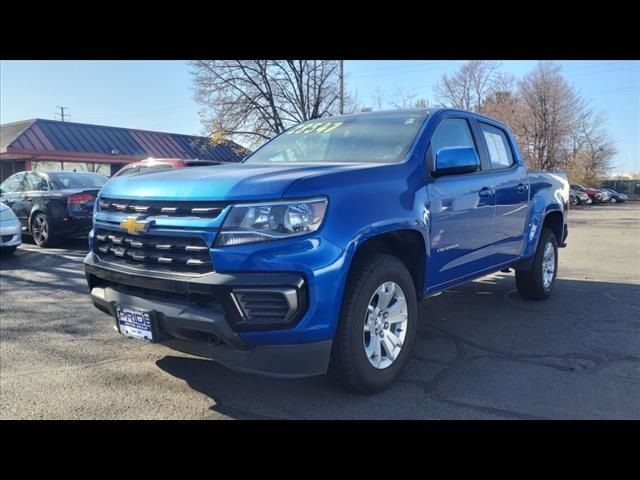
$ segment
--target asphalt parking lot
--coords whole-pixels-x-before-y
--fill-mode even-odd
[[[411,362],[396,387],[377,395],[363,396],[345,393],[322,377],[291,381],[267,379],[235,373],[209,361],[175,352],[160,346],[123,338],[114,332],[111,319],[93,308],[86,289],[82,263],[86,250],[84,241],[67,242],[66,248],[43,250],[25,242],[12,257],[0,258],[0,419],[492,419],[606,419],[640,418],[640,203],[574,209],[570,213],[569,246],[560,251],[559,277],[553,297],[545,302],[524,301],[516,294],[513,274],[502,273],[485,277],[422,303],[418,341]]]

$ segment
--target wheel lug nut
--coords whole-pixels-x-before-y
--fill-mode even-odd
[[[384,329],[388,329],[389,327],[389,323],[387,322],[385,322],[384,327]]]

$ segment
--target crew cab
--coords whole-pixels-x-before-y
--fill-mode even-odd
[[[558,248],[566,245],[569,186],[565,174],[528,172],[508,127],[496,120],[470,112],[450,109],[431,109],[354,114],[306,121],[273,138],[241,163],[112,178],[103,188],[97,202],[85,269],[93,305],[109,315],[120,333],[212,359],[236,370],[279,377],[301,377],[328,373],[348,389],[360,392],[378,391],[391,386],[409,359],[418,327],[418,302],[447,289],[497,271],[514,268],[517,289],[525,299],[544,300],[551,295],[557,274]]]

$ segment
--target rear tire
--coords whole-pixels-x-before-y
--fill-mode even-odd
[[[556,280],[558,260],[558,250],[556,237],[552,230],[545,228],[542,231],[530,270],[516,270],[516,284],[518,292],[523,298],[535,300],[544,300],[550,297]]]
[[[43,248],[55,246],[58,240],[52,228],[51,222],[46,214],[39,212],[32,217],[31,224],[31,233],[35,244],[40,247]]]
[[[370,393],[384,390],[393,384],[408,361],[414,344],[417,327],[417,297],[412,277],[403,263],[396,257],[384,254],[376,254],[358,262],[352,267],[345,291],[338,328],[333,342],[332,353],[328,372],[330,377],[348,390],[361,393]]]

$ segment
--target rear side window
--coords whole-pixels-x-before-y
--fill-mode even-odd
[[[57,172],[54,174],[50,174],[51,182],[59,189],[90,188],[100,188],[105,184],[108,179],[108,177],[99,174]]]
[[[16,192],[21,191],[21,186],[24,178],[24,174],[23,173],[16,175],[11,177],[1,184],[1,188],[3,193],[12,193]]]
[[[30,173],[26,175],[26,183],[25,187],[26,191],[47,191],[48,187],[47,183],[45,179],[39,175],[34,173]]]
[[[439,124],[431,140],[431,147],[434,157],[442,148],[461,147],[468,147],[475,148],[473,138],[467,121],[462,118],[450,118],[443,121]]]
[[[507,168],[513,165],[514,161],[510,145],[508,140],[504,131],[500,129],[484,123],[479,122],[479,125],[482,131],[485,142],[490,156],[491,164],[493,169],[500,169]]]

